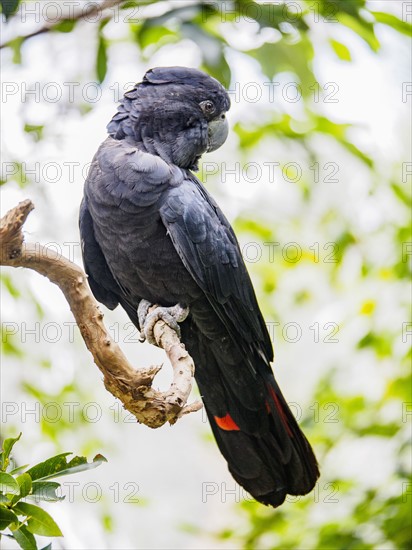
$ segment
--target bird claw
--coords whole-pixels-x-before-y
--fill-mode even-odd
[[[150,313],[148,313],[150,307],[152,307],[152,304],[146,300],[141,300],[138,307],[138,319],[141,330],[139,340],[142,342],[146,341],[151,344],[158,345],[154,336],[154,326],[159,320],[163,320],[168,326],[174,330],[180,339],[181,333],[179,323],[185,320],[189,313],[189,308],[184,308],[179,304],[169,307],[164,307],[158,306]]]
[[[139,340],[140,342],[144,342],[146,338],[144,333],[144,329],[145,321],[147,317],[149,308],[150,308],[152,304],[148,301],[144,299],[142,299],[139,303],[137,311],[139,324],[140,328],[140,335]]]

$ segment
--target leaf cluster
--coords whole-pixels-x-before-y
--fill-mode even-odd
[[[87,462],[87,458],[76,456],[68,461],[67,456],[73,453],[63,453],[52,457],[30,468],[26,465],[14,468],[10,455],[13,448],[21,436],[21,432],[17,437],[5,439],[0,457],[0,536],[6,536],[14,539],[23,550],[38,550],[35,535],[50,537],[59,537],[63,535],[59,527],[50,514],[38,504],[42,502],[59,502],[66,497],[57,494],[61,484],[51,479],[95,468],[107,460],[101,455],[96,455],[92,462]],[[49,544],[41,550],[51,550],[51,544]]]

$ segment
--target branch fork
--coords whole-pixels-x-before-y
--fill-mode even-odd
[[[161,320],[155,324],[154,333],[157,345],[164,350],[173,368],[173,381],[169,389],[164,392],[157,391],[152,387],[155,376],[163,366],[153,366],[137,369],[131,365],[116,342],[110,336],[103,322],[103,315],[89,288],[87,276],[80,267],[62,256],[53,255],[47,247],[36,244],[24,242],[22,228],[27,217],[35,207],[30,200],[25,200],[7,213],[0,221],[0,265],[4,266],[29,268],[47,277],[62,290],[76,321],[83,339],[103,375],[105,388],[122,402],[126,410],[132,413],[138,421],[152,428],[160,427],[167,422],[173,424],[183,415],[200,410],[202,406],[201,401],[186,404],[191,391],[195,368],[193,361],[174,330]]]

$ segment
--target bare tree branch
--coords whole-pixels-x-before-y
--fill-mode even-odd
[[[30,38],[34,37],[52,30],[64,21],[72,21],[89,20],[107,10],[125,2],[125,0],[103,0],[100,5],[95,2],[91,2],[87,9],[78,11],[54,20],[46,24],[32,33],[19,37],[23,42]],[[13,41],[12,39],[0,45],[0,49],[10,46]]]
[[[138,421],[156,429],[167,422],[173,425],[181,415],[199,410],[203,405],[199,402],[186,405],[191,391],[195,367],[192,359],[179,339],[175,331],[162,321],[156,323],[154,333],[158,346],[164,349],[173,367],[173,382],[167,392],[160,392],[153,389],[152,382],[162,366],[154,366],[142,369],[136,369],[130,364],[118,345],[110,337],[103,323],[103,316],[96,301],[92,295],[87,282],[87,276],[80,267],[46,247],[24,242],[22,227],[27,217],[35,207],[30,200],[25,200],[7,213],[0,221],[0,265],[15,267],[27,267],[47,277],[60,288],[66,297],[86,345],[104,376],[104,383],[107,390],[123,402],[124,407],[136,417]]]

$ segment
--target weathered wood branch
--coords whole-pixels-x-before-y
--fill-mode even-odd
[[[164,349],[173,367],[173,381],[168,391],[160,392],[153,389],[152,383],[161,366],[136,369],[130,364],[120,348],[109,335],[103,322],[103,315],[89,288],[87,276],[80,267],[52,250],[38,244],[25,243],[21,227],[34,206],[30,200],[25,200],[7,213],[0,221],[0,265],[29,268],[47,277],[61,289],[68,302],[86,346],[92,354],[96,364],[104,376],[104,382],[106,389],[122,402],[125,408],[135,416],[139,422],[156,429],[168,421],[172,425],[181,415],[199,410],[202,406],[201,402],[187,403],[191,390],[195,367],[192,359],[179,339],[175,331],[161,320],[156,323],[154,333],[158,346]]]
[[[34,37],[51,31],[64,22],[74,22],[84,20],[89,22],[92,21],[94,16],[98,22],[100,20],[99,16],[107,11],[123,4],[126,0],[104,0],[99,4],[92,2],[84,9],[70,11],[67,16],[58,17],[51,22],[48,22],[38,29],[26,35],[18,37],[22,42]],[[15,40],[10,40],[0,45],[0,49],[10,46]],[[113,16],[113,14],[109,14],[109,18]]]

